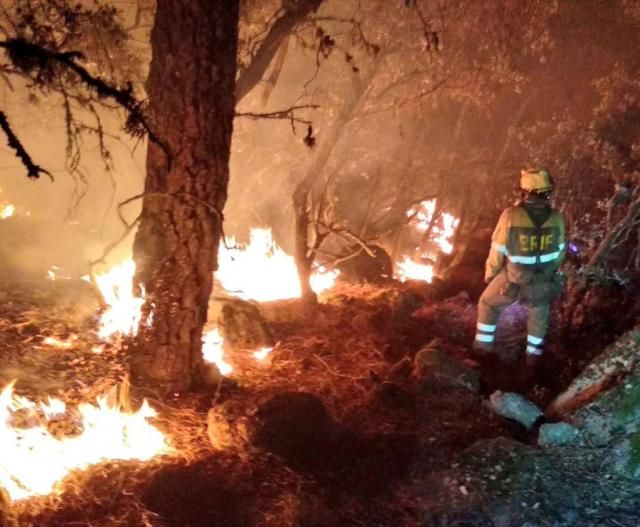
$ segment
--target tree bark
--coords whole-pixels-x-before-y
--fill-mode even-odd
[[[149,142],[143,208],[138,231],[134,243],[134,256],[137,266],[135,282],[144,289],[143,324],[130,346],[131,372],[135,383],[162,393],[188,390],[202,361],[201,340],[207,312],[221,231],[222,212],[227,196],[230,150],[235,101],[235,86],[239,0],[158,0],[155,20],[151,38],[153,56],[148,80],[149,114],[155,134],[163,143]]]

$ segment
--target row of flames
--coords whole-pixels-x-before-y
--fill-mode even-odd
[[[15,500],[57,492],[61,481],[72,471],[106,460],[148,459],[171,451],[165,437],[148,419],[157,413],[145,402],[136,413],[123,412],[118,404],[109,401],[107,397],[99,398],[95,404],[82,403],[77,409],[68,409],[62,400],[49,398],[46,402],[35,403],[14,393],[12,382],[0,394],[0,411],[4,425],[0,429],[0,437],[3,453],[0,463],[0,486]],[[219,268],[215,278],[228,293],[246,299],[265,301],[299,297],[300,291],[294,259],[283,251],[272,239],[271,230],[253,228],[248,245],[238,248],[233,238],[226,239],[219,250]],[[94,277],[107,305],[100,318],[97,333],[102,342],[109,343],[123,335],[134,335],[141,323],[141,308],[145,298],[132,295],[132,284],[135,268],[133,261],[129,260],[115,266],[105,273]],[[433,200],[423,202],[408,211],[412,228],[419,235],[429,234],[427,243],[421,245],[421,249],[451,253],[451,241],[459,221],[448,213],[436,216],[436,204]],[[218,328],[213,327],[203,333],[203,356],[205,361],[215,364],[222,375],[230,375],[235,368],[224,358],[224,341]],[[430,282],[433,276],[433,263],[428,259],[417,261],[407,257],[398,262],[396,277],[401,280],[416,279]],[[339,273],[319,268],[311,278],[312,287],[317,294],[332,287]],[[76,422],[80,433],[71,437],[57,437],[49,431],[51,423],[61,419],[70,419]],[[63,349],[74,349],[78,335],[72,335],[66,339],[45,338],[42,345]],[[255,349],[252,355],[258,361],[266,361],[272,348]],[[63,277],[59,269],[52,267],[47,276],[52,280]],[[102,352],[103,344],[93,347],[94,352]],[[17,416],[22,424],[16,425]]]

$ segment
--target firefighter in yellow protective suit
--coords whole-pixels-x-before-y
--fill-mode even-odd
[[[552,301],[562,290],[562,277],[558,273],[565,256],[565,225],[563,215],[550,205],[553,183],[549,173],[542,169],[521,170],[520,185],[523,197],[519,203],[504,210],[493,233],[490,252],[485,267],[485,281],[488,285],[479,299],[476,333],[473,347],[476,355],[485,356],[492,351],[498,319],[503,309],[519,300],[528,304],[526,362],[528,366],[534,367],[543,353],[545,337],[547,332]]]

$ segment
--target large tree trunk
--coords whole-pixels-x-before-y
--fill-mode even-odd
[[[212,275],[217,263],[217,252],[221,231],[222,210],[227,196],[230,148],[235,101],[234,90],[237,52],[238,0],[158,0],[154,28],[151,36],[153,56],[148,82],[149,114],[155,135],[163,143],[149,142],[142,216],[134,244],[134,258],[137,264],[136,283],[144,287],[146,298],[142,316],[148,317],[131,346],[131,370],[134,382],[162,393],[189,389],[202,361],[201,346],[202,330],[207,317],[207,306],[212,288]]]

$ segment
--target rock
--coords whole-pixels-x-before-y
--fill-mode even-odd
[[[215,297],[209,307],[209,322],[219,327],[226,346],[242,349],[257,349],[263,347],[273,347],[275,343],[271,330],[268,323],[262,314],[260,308],[256,303],[232,297]]]
[[[489,398],[489,407],[497,414],[503,417],[517,421],[528,429],[531,429],[544,414],[536,405],[518,393],[495,391]]]
[[[543,447],[562,446],[577,442],[580,436],[579,430],[570,424],[563,422],[557,423],[546,423],[542,425],[539,430],[538,440],[538,444]]]
[[[423,348],[415,355],[413,376],[419,382],[421,389],[429,391],[434,390],[460,389],[474,393],[478,393],[480,388],[480,380],[478,372],[452,357],[442,350],[438,349],[439,341],[435,340]]]

